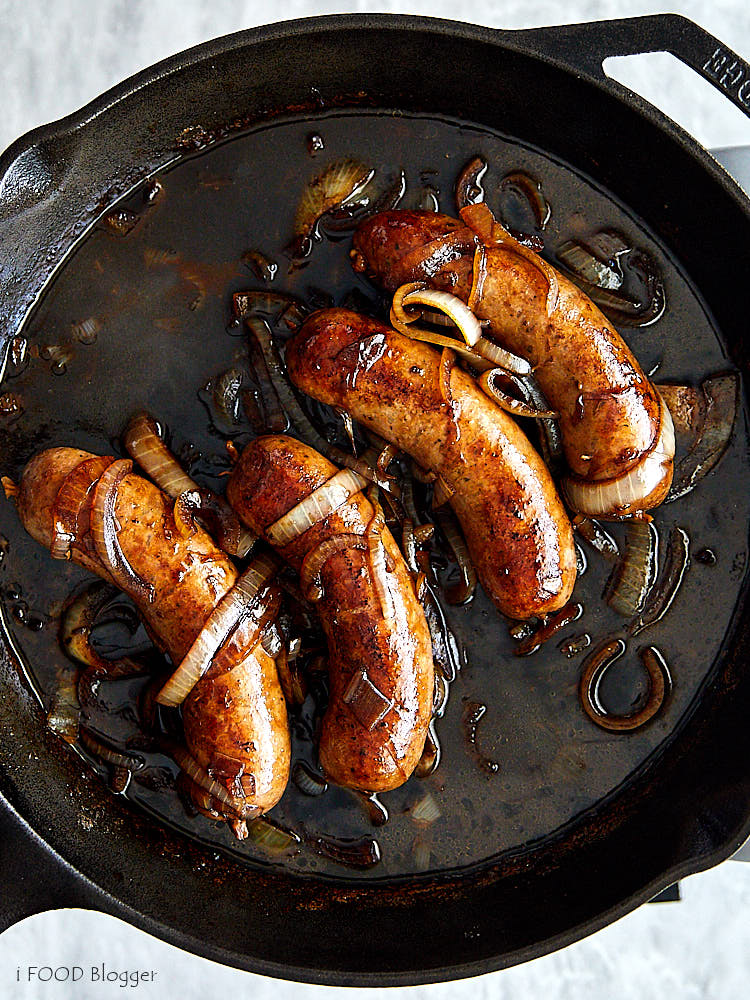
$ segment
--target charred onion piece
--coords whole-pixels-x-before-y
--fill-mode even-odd
[[[342,469],[329,480],[302,500],[267,529],[268,540],[275,547],[283,547],[301,535],[319,521],[325,518],[366,486],[368,481],[350,469]]]
[[[652,521],[633,521],[628,524],[626,536],[626,548],[624,556],[612,573],[605,592],[607,604],[622,617],[630,618],[641,611],[654,584],[658,562],[658,531]]]
[[[159,704],[174,707],[182,703],[211,664],[217,652],[241,623],[246,619],[257,600],[263,598],[263,592],[278,570],[278,564],[272,556],[266,555],[256,558],[216,606],[179,666],[158,694],[156,700]],[[259,637],[263,627],[267,622],[263,613],[260,621],[255,627],[255,638]],[[254,638],[249,638],[245,647],[249,653],[254,643]],[[266,593],[265,597],[270,609],[274,605],[270,595]]]
[[[707,378],[701,386],[705,399],[705,416],[700,429],[698,439],[687,456],[682,459],[675,470],[673,483],[665,503],[679,499],[687,494],[710,472],[714,469],[728,447],[736,419],[739,399],[739,377],[735,373]]]
[[[671,685],[671,680],[666,663],[658,649],[651,645],[638,651],[649,678],[649,686],[646,700],[641,708],[629,715],[614,715],[606,711],[599,698],[599,688],[605,672],[624,654],[626,646],[622,638],[610,642],[588,656],[584,662],[579,687],[579,694],[583,710],[595,724],[606,730],[614,732],[627,732],[639,728],[655,716],[662,706]]]
[[[455,191],[455,199],[458,211],[470,204],[476,204],[484,201],[485,195],[482,180],[487,169],[487,163],[481,156],[477,156],[466,164],[461,171],[457,179]]]

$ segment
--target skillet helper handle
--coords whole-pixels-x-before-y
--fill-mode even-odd
[[[98,899],[101,893],[82,876],[51,851],[0,795],[0,933],[26,917],[49,910],[74,907],[101,910],[102,906]]]
[[[610,82],[601,64],[608,57],[642,54],[652,52],[669,52],[703,77],[727,97],[733,104],[750,117],[750,64],[696,23],[678,14],[657,14],[645,16],[562,26],[552,29],[538,29],[522,33],[542,51],[552,58],[561,61],[598,79]]]

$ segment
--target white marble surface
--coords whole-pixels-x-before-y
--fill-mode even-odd
[[[32,126],[63,116],[138,69],[210,37],[277,19],[344,11],[414,13],[454,17],[498,27],[514,28],[657,12],[661,7],[645,0],[571,0],[563,6],[553,0],[467,0],[458,5],[439,0],[386,3],[293,0],[272,9],[256,0],[178,0],[0,0],[0,149]],[[683,903],[645,907],[590,938],[563,951],[518,968],[467,982],[411,989],[409,995],[434,1000],[447,997],[510,999],[529,996],[577,1000],[583,995],[621,1000],[655,1000],[669,994],[679,1000],[730,1000],[747,996],[750,977],[750,865],[728,863],[683,882]],[[355,991],[287,984],[222,968],[177,950],[109,917],[77,911],[60,911],[31,918],[0,936],[0,996],[6,1000],[75,1000],[132,995],[151,1000],[193,1000],[209,996],[314,998],[354,996]],[[750,144],[750,122],[670,57],[656,55],[618,70],[618,78],[642,91],[708,146]],[[18,965],[78,965],[86,969],[103,961],[109,969],[154,969],[156,981],[127,991],[117,983],[105,985],[83,981],[75,986],[15,983]],[[693,18],[750,60],[750,6],[746,0],[694,0],[671,8]],[[379,991],[367,990],[355,993],[364,997]]]

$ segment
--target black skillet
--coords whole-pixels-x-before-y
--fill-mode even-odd
[[[750,636],[746,585],[729,636],[693,708],[652,767],[641,769],[627,788],[545,843],[472,871],[372,887],[361,881],[304,879],[217,858],[116,799],[46,729],[5,636],[0,656],[0,855],[3,884],[0,927],[47,908],[79,905],[114,914],[179,946],[226,964],[282,978],[342,985],[396,985],[444,980],[483,973],[530,959],[573,942],[622,916],[680,878],[726,859],[750,835],[750,677],[745,669]],[[314,110],[320,97],[329,105],[389,107],[466,119],[516,135],[595,178],[641,216],[679,258],[712,311],[735,366],[747,369],[745,305],[750,224],[747,199],[710,156],[657,111],[604,76],[601,63],[606,56],[668,50],[719,87],[741,109],[750,110],[750,67],[700,28],[678,16],[661,16],[511,33],[418,18],[334,17],[279,24],[210,42],[146,71],[72,116],[19,139],[0,160],[0,323],[4,343],[11,337],[66,254],[112,201],[179,155],[177,138],[198,124],[216,139],[290,108]]]

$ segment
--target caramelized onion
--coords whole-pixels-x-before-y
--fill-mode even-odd
[[[118,535],[119,529],[115,514],[118,490],[120,483],[132,470],[132,460],[117,460],[106,469],[99,479],[95,488],[91,510],[91,531],[98,557],[116,584],[129,595],[137,599],[153,602],[155,591],[153,586],[137,574],[126,558],[121,548]]]
[[[587,481],[571,476],[564,481],[563,488],[572,510],[595,517],[611,517],[626,516],[632,507],[651,494],[659,485],[670,470],[675,450],[675,439],[672,418],[664,401],[660,399],[660,427],[657,441],[653,448],[645,454],[637,464],[619,477],[603,481]]]
[[[649,678],[649,688],[645,703],[641,708],[629,715],[615,715],[607,712],[599,699],[599,688],[605,672],[624,654],[626,647],[622,638],[610,642],[588,656],[584,663],[579,686],[579,693],[583,709],[588,717],[597,725],[606,730],[614,732],[623,732],[635,730],[650,720],[661,709],[670,687],[671,681],[666,663],[657,647],[649,646],[638,651]]]
[[[551,216],[551,209],[543,193],[541,183],[522,171],[515,171],[505,175],[500,184],[500,194],[512,193],[523,200],[529,207],[533,215],[536,225],[540,230],[544,230]]]
[[[641,610],[654,584],[658,562],[658,532],[653,522],[633,521],[628,524],[626,536],[626,548],[624,556],[613,572],[607,586],[605,595],[608,605],[623,617],[630,618]]]
[[[572,524],[578,533],[586,540],[589,545],[609,562],[613,562],[619,558],[619,550],[616,542],[598,521],[581,515],[576,515],[572,520]]]
[[[739,377],[735,373],[706,379],[701,386],[705,399],[705,414],[696,442],[690,451],[676,467],[672,486],[665,502],[671,502],[685,496],[716,466],[728,447],[736,420],[739,402]]]
[[[678,525],[674,525],[670,533],[664,567],[656,584],[637,620],[629,626],[631,635],[635,635],[664,618],[674,601],[690,564],[690,543],[688,533]]]
[[[395,615],[394,600],[388,578],[389,569],[386,551],[382,539],[382,532],[385,526],[385,517],[377,498],[377,490],[374,486],[367,492],[374,511],[366,531],[371,577],[380,605],[383,618],[386,623],[391,623]]]
[[[374,170],[353,159],[347,159],[331,163],[324,171],[315,177],[306,185],[296,211],[294,226],[295,241],[292,250],[295,256],[306,256],[305,250],[309,251],[310,240],[315,234],[317,224],[322,216],[334,209],[344,207],[361,192],[374,175]]]
[[[473,598],[477,583],[477,575],[471,560],[466,544],[455,519],[451,513],[442,509],[435,512],[436,519],[452,551],[461,574],[461,579],[460,583],[445,587],[445,593],[449,604],[456,605],[462,605],[467,603]]]
[[[210,666],[217,652],[241,623],[248,617],[257,597],[278,571],[278,564],[272,556],[264,555],[254,560],[212,611],[192,645],[180,664],[156,697],[157,702],[168,707],[180,705]],[[244,646],[248,655],[266,622],[261,617],[261,621],[256,624],[255,633]]]
[[[461,299],[446,292],[427,289],[423,282],[412,282],[401,286],[394,294],[392,302],[390,321],[397,330],[412,339],[425,341],[444,348],[449,347],[478,367],[484,367],[481,361],[488,361],[519,374],[529,374],[532,369],[528,362],[482,337],[480,321]],[[414,325],[421,315],[411,307],[416,305],[426,306],[444,314],[455,324],[464,339],[466,347],[450,338],[435,333],[426,328]]]
[[[198,764],[186,749],[176,744],[170,746],[168,752],[186,775],[198,786],[214,798],[223,808],[226,813],[242,819],[249,819],[257,817],[261,811],[258,806],[248,805],[245,798],[230,794],[224,785],[212,778],[208,772]]]
[[[487,163],[481,156],[477,156],[466,164],[461,171],[457,179],[455,191],[455,199],[458,211],[469,205],[483,202],[485,195],[482,183],[482,179],[487,169]]]
[[[486,394],[504,410],[518,417],[539,418],[556,418],[559,414],[550,410],[541,410],[523,401],[513,397],[496,386],[495,382],[498,377],[506,374],[503,368],[495,368],[481,374],[478,380],[478,384]]]
[[[61,643],[64,650],[70,657],[93,669],[98,673],[114,676],[130,675],[142,671],[144,667],[136,661],[126,657],[115,660],[107,660],[95,651],[91,643],[91,632],[104,608],[118,596],[119,590],[104,581],[95,581],[73,600],[64,611],[61,623],[60,634]]]
[[[290,543],[314,525],[328,516],[366,486],[367,482],[362,476],[350,469],[342,469],[329,480],[302,500],[269,527],[266,532],[269,542],[276,547],[282,547]]]
[[[68,744],[73,745],[77,742],[79,734],[79,723],[81,707],[77,691],[79,670],[68,665],[63,665],[57,668],[55,677],[56,685],[49,710],[46,717],[47,727]]]
[[[347,549],[367,550],[368,546],[363,536],[348,532],[344,532],[325,539],[307,553],[302,564],[300,572],[300,583],[303,593],[307,600],[314,602],[321,600],[324,593],[321,581],[321,573],[327,561],[337,552]]]
[[[53,559],[70,559],[72,544],[79,540],[82,527],[79,523],[80,515],[102,474],[116,460],[111,456],[97,456],[84,460],[74,467],[65,478],[56,496],[52,509],[53,535],[50,550]]]

